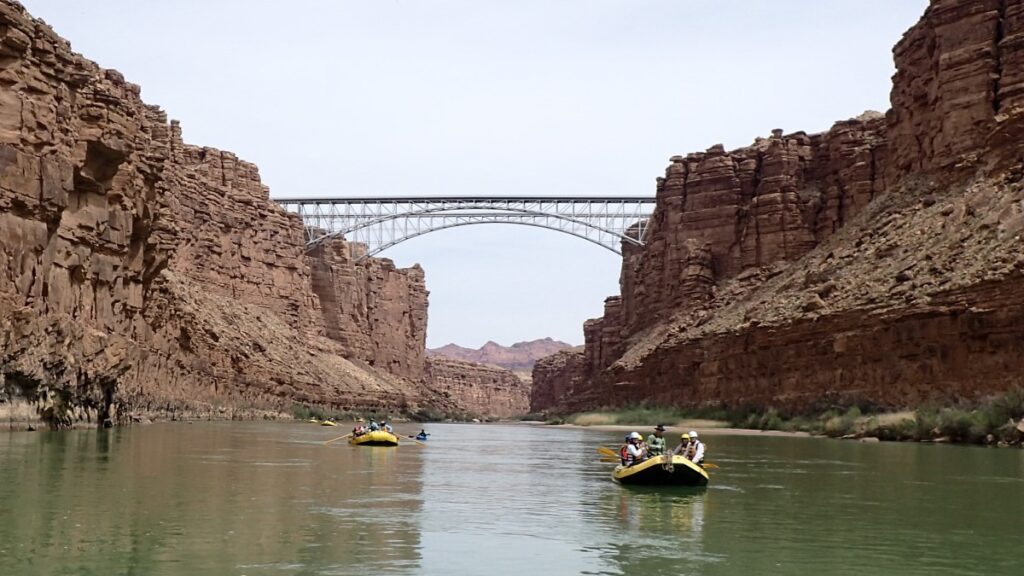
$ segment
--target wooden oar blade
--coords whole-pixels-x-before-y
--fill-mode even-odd
[[[325,445],[335,441],[340,440],[344,438],[346,438],[352,435],[351,431],[350,433],[344,435],[339,437],[328,440],[324,442]]]
[[[612,449],[605,447],[601,446],[596,449],[598,453],[611,458],[619,459],[619,454]]]

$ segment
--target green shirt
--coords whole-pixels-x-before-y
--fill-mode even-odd
[[[647,439],[648,451],[649,455],[654,456],[664,454],[666,449],[666,439],[663,437],[659,437],[651,433]]]

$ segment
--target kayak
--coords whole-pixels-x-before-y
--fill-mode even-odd
[[[709,476],[705,470],[684,457],[675,455],[660,455],[648,459],[632,466],[616,466],[612,474],[614,480],[625,485],[662,485],[685,486],[706,486],[709,480]]]
[[[421,441],[425,441],[428,439],[428,435],[417,435],[415,438],[416,440]]]
[[[382,430],[367,432],[358,436],[354,436],[349,439],[349,444],[355,446],[398,446],[399,440],[397,436]]]

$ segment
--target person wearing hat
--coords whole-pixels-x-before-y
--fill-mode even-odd
[[[643,443],[643,438],[639,433],[635,431],[626,436],[626,444],[620,452],[623,466],[631,466],[648,458],[646,448]]]
[[[682,433],[680,437],[680,444],[673,450],[672,454],[686,457],[687,455],[690,443],[690,437],[689,433]]]
[[[692,430],[685,435],[689,437],[684,455],[694,463],[698,465],[702,465],[705,457],[705,445],[699,440],[697,431]]]
[[[664,454],[666,451],[666,440],[664,436],[665,427],[661,424],[658,424],[654,429],[654,433],[648,436],[647,440],[648,454],[651,456],[656,456]]]

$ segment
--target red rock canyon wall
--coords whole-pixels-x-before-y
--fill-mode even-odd
[[[412,409],[432,402],[451,403],[423,386],[423,339],[427,311],[421,269],[397,270],[390,262],[370,259],[357,264],[338,256],[344,249],[309,257],[304,254],[302,222],[271,202],[254,166],[226,152],[183,144],[179,128],[158,109],[141,101],[139,87],[72,52],[68,43],[12,0],[0,1],[0,403],[25,398],[53,422],[68,423],[79,418],[125,420],[133,413],[228,416],[240,409],[251,415],[304,403],[347,409]]]
[[[524,382],[509,370],[439,357],[432,357],[427,359],[426,367],[428,380],[431,386],[450,397],[458,406],[458,410],[473,415],[495,418],[508,418],[528,413],[530,385]]]
[[[1001,390],[1016,383],[1024,365],[1024,341],[1020,337],[1024,291],[1021,234],[1024,229],[1024,101],[1024,7],[1020,2],[993,0],[934,0],[924,16],[896,45],[892,111],[838,123],[824,135],[776,133],[752,146],[728,153],[720,147],[674,159],[657,187],[658,200],[646,247],[624,253],[621,302],[610,298],[603,318],[587,322],[585,360],[574,375],[555,369],[553,378],[535,370],[534,409],[573,410],[650,401],[686,405],[743,405],[800,410],[864,400],[891,407],[911,406],[926,399],[953,400]],[[558,400],[568,381],[574,381],[573,393]]]

